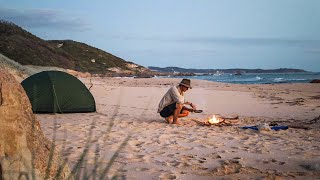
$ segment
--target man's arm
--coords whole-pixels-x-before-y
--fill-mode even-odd
[[[196,110],[196,105],[188,101],[187,100],[184,104],[190,105],[190,107],[195,110]]]

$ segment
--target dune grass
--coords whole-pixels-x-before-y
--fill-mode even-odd
[[[113,154],[110,159],[107,163],[104,162],[105,158],[105,154],[99,158],[100,146],[98,143],[94,148],[93,146],[99,139],[108,140],[118,111],[119,107],[115,109],[115,114],[113,115],[111,120],[105,131],[101,132],[101,136],[97,136],[100,138],[94,139],[93,134],[95,126],[95,122],[92,122],[90,126],[89,133],[85,141],[86,141],[84,148],[73,167],[70,167],[70,173],[65,177],[62,176],[63,170],[67,167],[70,160],[68,156],[61,158],[62,160],[54,174],[50,174],[51,170],[53,166],[53,158],[57,151],[58,151],[57,146],[56,136],[58,127],[57,124],[57,117],[54,118],[53,127],[53,136],[51,140],[50,152],[49,153],[44,178],[42,178],[46,180],[51,179],[57,180],[64,179],[87,179],[93,179],[91,180],[100,179],[109,179],[111,175],[110,174],[110,170],[120,153],[124,148],[127,144],[131,136],[130,134],[122,141],[120,145]],[[16,172],[8,172],[10,171],[3,172],[0,165],[0,180],[2,179],[2,174],[7,173],[12,173],[12,178],[17,177],[20,179],[28,179],[36,180],[37,178],[35,164],[35,158],[37,154],[32,153],[31,164],[31,175],[24,171]],[[94,162],[91,169],[87,167],[89,164],[87,160],[88,156],[88,152],[93,149],[95,151]],[[60,145],[60,158],[62,153],[68,151],[66,148],[66,140]],[[124,178],[117,173],[110,178],[112,179]],[[31,132],[35,132],[35,125],[36,121],[33,119]],[[66,132],[63,139],[67,139]]]

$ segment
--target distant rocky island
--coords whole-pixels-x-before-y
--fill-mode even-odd
[[[227,69],[192,69],[176,67],[159,67],[149,66],[148,68],[151,70],[155,72],[162,73],[166,73],[180,75],[210,75],[220,73],[227,73],[236,75],[240,75],[246,73],[292,73],[307,72],[307,71],[300,69],[283,68],[275,69],[243,69],[239,68]]]

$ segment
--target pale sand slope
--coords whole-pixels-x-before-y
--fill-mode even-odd
[[[182,79],[173,79],[155,78],[151,79],[101,78],[93,78],[91,91],[95,98],[97,106],[97,113],[68,114],[44,115],[46,114],[36,115],[48,138],[53,138],[53,123],[56,119],[58,128],[56,133],[58,146],[63,149],[63,155],[69,158],[69,166],[73,166],[79,158],[90,136],[90,130],[93,129],[93,135],[87,161],[92,170],[94,162],[94,157],[103,158],[102,165],[106,165],[108,161],[124,140],[130,135],[128,143],[120,153],[111,169],[109,176],[116,174],[129,179],[234,179],[262,178],[266,177],[272,179],[278,177],[286,179],[316,179],[320,177],[320,137],[319,124],[320,106],[320,84],[291,84],[269,85],[242,85],[226,84],[197,80],[192,81],[194,88],[186,93],[187,99],[196,104],[198,108],[205,111],[200,114],[194,114],[182,120],[184,126],[168,125],[156,112],[159,101],[171,85],[176,85]],[[226,116],[235,115],[241,116],[239,122],[230,127],[200,126],[195,123],[193,119],[204,121],[213,114],[218,114]],[[299,126],[303,125],[312,129],[307,130],[292,128],[280,131],[265,131],[243,130],[238,127],[246,125],[256,125],[264,122],[277,122],[281,125]],[[109,125],[114,121],[111,133],[107,133]],[[89,79],[81,79],[89,87]],[[99,173],[104,170],[100,168]]]

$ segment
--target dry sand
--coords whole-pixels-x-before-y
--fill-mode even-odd
[[[156,113],[159,101],[171,85],[176,85],[182,79],[153,78],[149,79],[113,78],[92,78],[93,87],[91,91],[96,101],[97,113],[65,114],[38,114],[37,117],[47,137],[52,139],[55,134],[56,141],[64,157],[68,158],[70,167],[74,166],[88,143],[90,146],[86,160],[89,166],[81,168],[94,169],[95,158],[103,159],[101,165],[106,166],[114,154],[124,141],[129,137],[127,142],[116,158],[109,172],[108,177],[115,175],[129,179],[258,179],[262,178],[271,179],[281,178],[286,179],[320,179],[320,84],[290,84],[268,85],[241,85],[217,83],[198,80],[192,80],[194,88],[186,93],[186,98],[197,105],[198,109],[203,109],[203,113],[194,114],[182,119],[183,125],[179,126],[166,124],[165,120]],[[200,126],[193,120],[205,121],[214,114],[219,114],[223,116],[239,115],[239,120],[231,126]],[[265,131],[245,130],[239,127],[244,126],[265,123],[275,122],[281,125],[289,125],[289,130],[273,131]],[[80,79],[89,87],[90,83],[89,79]],[[57,127],[54,133],[53,123],[56,122]],[[105,170],[100,168],[97,173],[101,173]]]

